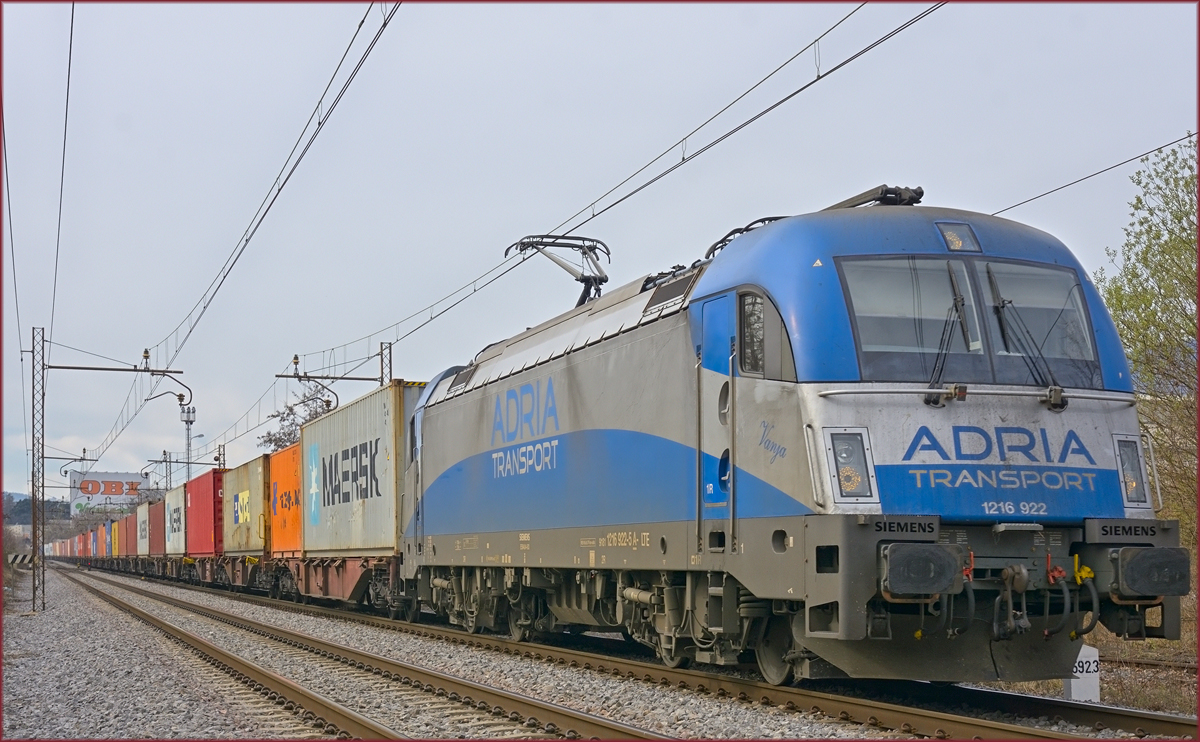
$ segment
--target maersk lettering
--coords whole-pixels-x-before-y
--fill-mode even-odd
[[[321,458],[321,484],[322,506],[327,507],[359,500],[383,496],[379,486],[376,463],[380,439],[376,438],[373,442],[363,442]]]
[[[899,533],[909,533],[928,534],[936,533],[937,529],[935,524],[931,522],[917,521],[876,521],[873,528],[876,532]]]
[[[1156,526],[1144,525],[1102,525],[1100,531],[1101,535],[1107,537],[1153,537],[1157,535]]]

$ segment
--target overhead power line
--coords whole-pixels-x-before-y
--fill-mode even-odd
[[[356,27],[354,34],[289,155],[243,234],[209,286],[188,314],[168,336],[148,350],[159,367],[167,368],[174,362],[266,217],[359,72],[401,4],[397,1],[384,16],[380,26],[332,101],[326,105],[326,98],[374,3],[370,6]],[[145,406],[147,397],[152,396],[162,382],[161,376],[147,379],[140,375],[134,381],[120,413],[109,434],[95,450],[98,461]]]
[[[12,282],[14,293],[14,306],[17,329],[17,340],[19,349],[23,333],[19,307],[19,298],[16,263],[15,258],[15,244],[12,217],[11,194],[11,188],[9,176],[9,150],[7,146],[6,127],[2,110],[0,110],[0,147],[3,157],[5,185],[6,209],[6,214],[8,218],[9,244],[12,269]],[[19,353],[22,368],[20,373],[21,383],[22,416],[24,437],[24,449],[27,469],[31,469],[30,455],[29,424],[30,419],[25,404],[27,393],[24,382],[25,376],[23,365],[24,355]]]
[[[567,230],[565,234],[569,234],[637,194],[681,167],[689,163],[706,152],[816,84],[928,16],[945,5],[943,1],[923,11],[917,15],[845,59],[823,74],[819,72],[814,79],[761,111],[690,155],[686,155],[679,161],[607,206]]]
[[[63,141],[60,174],[60,188],[58,209],[56,243],[52,293],[52,303],[48,339],[52,341],[54,329],[58,270],[61,238],[62,213],[65,176],[65,158],[66,154],[69,113],[70,82],[73,53],[73,32],[75,8],[76,4],[72,3],[70,28],[66,90],[64,109]]]
[[[335,354],[336,350],[343,349],[361,342],[367,342],[393,330],[397,331],[393,343],[406,338],[514,269],[530,257],[533,253],[515,253],[476,278],[432,303],[421,308],[400,320],[375,332],[332,348],[306,353],[302,357],[306,358],[318,355]],[[597,203],[633,179],[681,145],[764,83],[806,51],[815,47],[823,39],[852,16],[867,3],[863,2],[823,32],[760,80],[667,148],[659,155],[648,162],[586,206],[549,231],[553,233],[576,217],[592,208],[594,217],[594,208]],[[427,318],[403,334],[399,334],[398,328],[411,320],[426,313],[430,314]],[[873,44],[871,48],[897,33],[939,7],[938,5]],[[692,158],[684,157],[683,162],[675,164],[675,169]],[[448,306],[438,307],[451,301]],[[766,110],[758,116],[765,115]],[[818,72],[818,80],[822,76]],[[726,134],[722,139],[730,135]]]
[[[702,123],[626,178],[555,227],[551,232],[555,232],[573,219],[579,216],[621,187],[640,174],[678,147],[682,146],[693,136],[748,95],[805,52],[815,47],[827,36],[868,3],[862,2],[846,15],[772,71]]]
[[[1086,176],[1010,206],[992,213],[993,217],[1000,214],[1077,184],[1114,169],[1147,156],[1152,153],[1196,136],[1193,132],[1136,156],[1127,159]]]
[[[451,293],[379,331],[332,348],[304,354],[305,358],[317,355],[323,356],[321,370],[339,368],[350,363],[358,363],[358,367],[372,356],[337,363],[336,358],[338,349],[344,351],[356,343],[367,342],[391,330],[398,331],[393,342],[403,340],[510,272],[530,257],[533,253],[515,254]],[[931,14],[946,3],[938,3],[920,13],[839,63],[823,74],[818,71],[816,78],[711,142],[692,155],[686,156],[666,170],[569,230],[568,234],[597,216],[621,203],[676,169],[684,165],[815,84]],[[860,5],[749,89],[667,149],[664,156],[736,103],[805,51],[811,48],[861,8]],[[591,204],[575,214],[580,214],[661,159],[661,155],[652,160]],[[398,329],[402,324],[427,313],[428,317],[400,335]],[[352,368],[340,374],[346,376],[353,372]],[[335,359],[331,364],[325,356]],[[243,417],[254,411],[254,406]]]

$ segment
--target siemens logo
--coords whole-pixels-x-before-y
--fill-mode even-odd
[[[1157,535],[1156,526],[1142,525],[1102,525],[1100,531],[1102,536],[1113,537],[1152,537]]]
[[[874,527],[875,532],[931,534],[936,533],[937,529],[935,524],[930,522],[892,521],[886,522],[875,522]]]

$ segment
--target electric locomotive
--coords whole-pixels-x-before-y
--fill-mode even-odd
[[[1174,521],[1156,519],[1151,450],[1139,431],[1131,376],[1116,330],[1086,272],[1063,244],[1048,234],[1003,218],[919,205],[921,189],[880,187],[821,212],[756,222],[728,234],[693,265],[640,279],[600,296],[602,274],[587,276],[579,307],[480,352],[469,365],[451,368],[428,383],[411,418],[403,519],[405,555],[391,599],[425,603],[471,631],[488,626],[514,635],[605,627],[653,647],[666,664],[755,662],[769,683],[797,677],[913,678],[937,681],[1028,680],[1070,676],[1080,637],[1099,623],[1125,638],[1179,637],[1179,598],[1190,591],[1189,561]],[[597,269],[600,243],[572,238]],[[554,239],[518,244],[540,251]]]

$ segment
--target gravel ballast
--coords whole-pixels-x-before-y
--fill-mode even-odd
[[[533,660],[333,619],[305,615],[228,600],[218,595],[198,593],[151,581],[105,575],[109,578],[124,579],[137,586],[335,642],[573,708],[609,716],[630,725],[681,738],[852,738],[911,738],[903,735],[850,723],[836,721],[824,716],[703,695],[689,690],[661,686]]]
[[[31,615],[21,612],[27,604],[5,612],[3,620],[3,738],[138,738],[147,739],[190,738],[232,739],[318,737],[292,717],[255,701],[259,698],[151,627],[92,596],[48,569],[44,610]],[[19,591],[28,592],[28,577]]]

